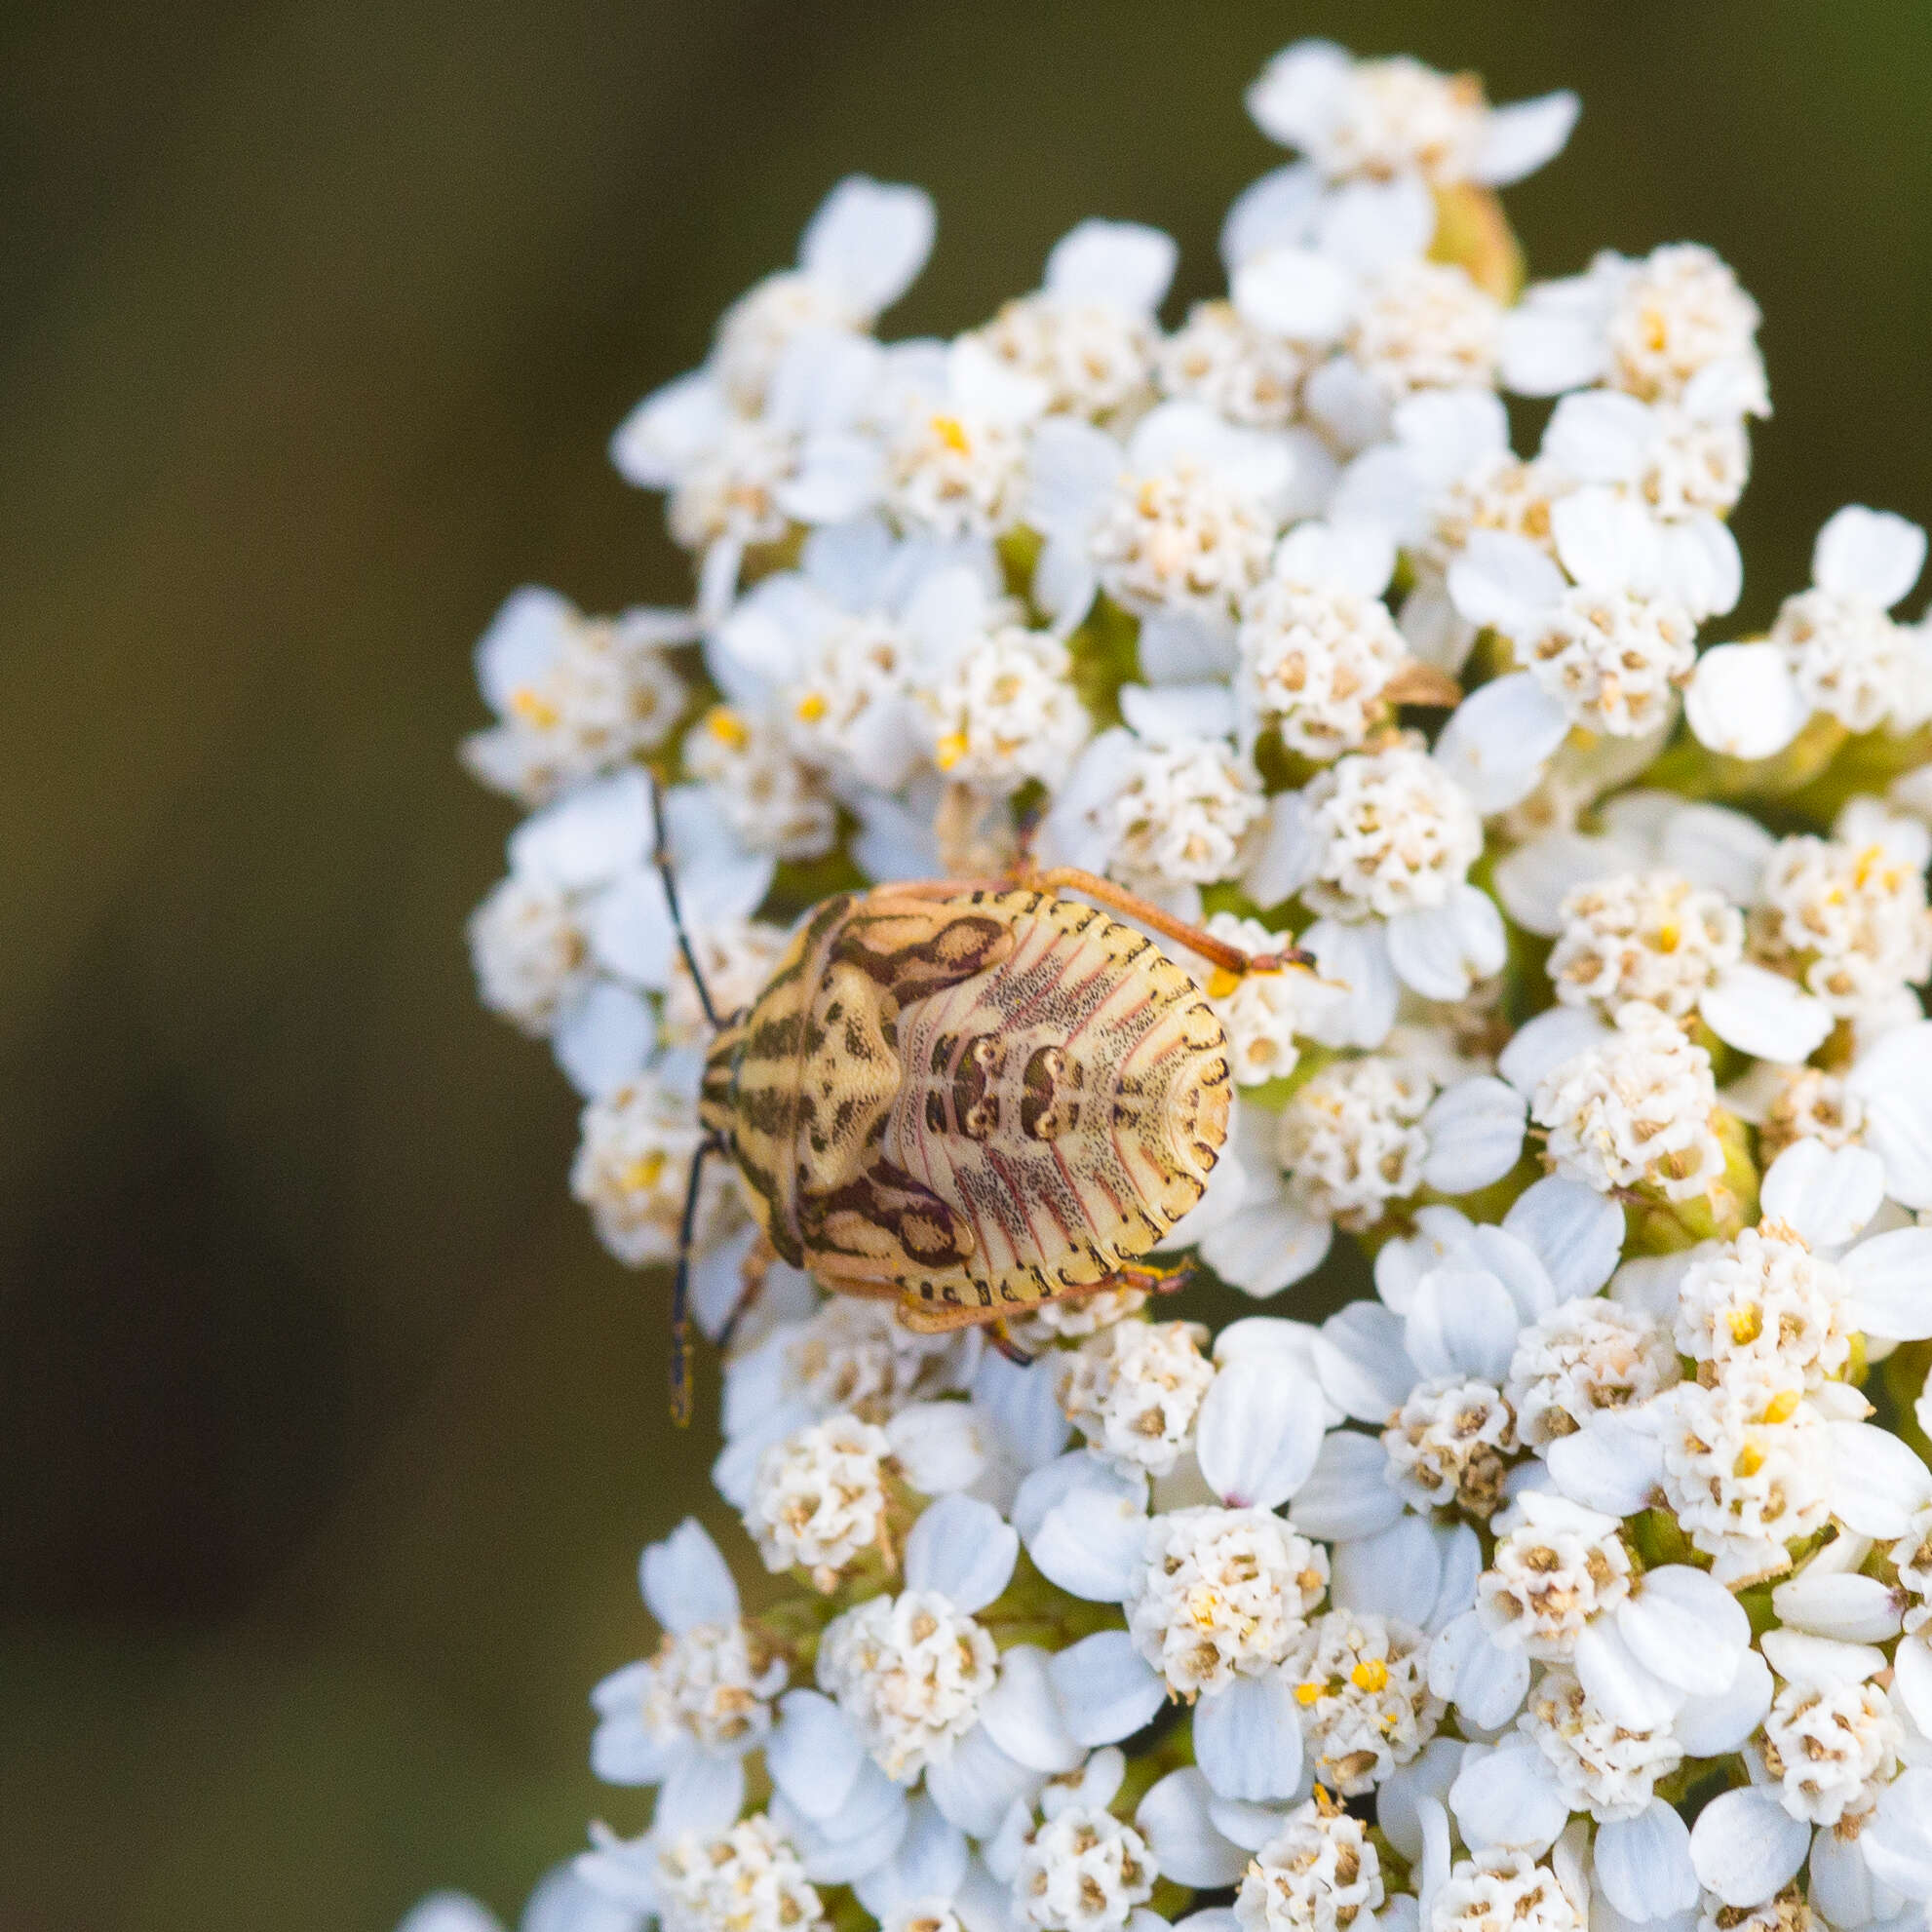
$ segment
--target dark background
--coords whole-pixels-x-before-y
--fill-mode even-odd
[[[1509,197],[1535,268],[1569,272],[1597,249],[1696,237],[1725,252],[1761,301],[1776,410],[1738,523],[1756,620],[1805,579],[1811,532],[1845,499],[1931,515],[1932,14],[1920,5],[914,5],[311,0],[299,5],[17,3],[0,15],[0,1927],[383,1929],[430,1883],[466,1883],[507,1911],[597,1809],[634,1829],[639,1807],[588,1778],[586,1687],[644,1642],[634,1558],[704,1490],[706,1426],[675,1446],[664,1422],[662,1288],[603,1259],[563,1189],[575,1106],[543,1054],[475,1009],[459,925],[497,871],[510,812],[461,778],[452,747],[478,721],[468,646],[506,589],[541,579],[598,608],[680,595],[656,508],[606,469],[604,437],[638,394],[698,360],[724,302],[791,255],[802,219],[845,170],[926,183],[941,205],[937,258],[890,328],[955,330],[1034,283],[1050,242],[1085,213],[1150,219],[1183,243],[1179,299],[1211,291],[1219,213],[1276,155],[1244,119],[1239,92],[1270,52],[1305,31],[1483,70],[1500,100],[1573,84],[1586,111],[1566,158]]]

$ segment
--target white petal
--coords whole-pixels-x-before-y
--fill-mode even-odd
[[[1663,1477],[1663,1453],[1655,1435],[1628,1416],[1606,1413],[1580,1430],[1552,1442],[1545,1452],[1545,1464],[1557,1488],[1570,1499],[1621,1518],[1650,1506]]]
[[[1831,518],[1821,530],[1813,552],[1813,582],[1820,588],[1838,595],[1869,599],[1884,608],[1896,603],[1909,593],[1924,565],[1927,538],[1923,529],[1895,514],[1849,505]]]
[[[1476,628],[1460,617],[1449,599],[1445,581],[1432,577],[1422,577],[1404,599],[1398,612],[1398,627],[1412,655],[1420,662],[1458,676],[1468,660],[1478,635]]]
[[[1847,1090],[1859,1099],[1865,1111],[1864,1143],[1884,1162],[1887,1192],[1903,1206],[1915,1210],[1932,1206],[1932,1024],[1921,1023],[1886,1034],[1881,1048],[1862,1054],[1847,1077]]]
[[[1195,739],[1210,739],[1231,735],[1235,724],[1233,694],[1226,684],[1217,681],[1164,685],[1157,688],[1140,684],[1123,685],[1118,695],[1124,720],[1145,742],[1164,746],[1180,745]]]
[[[1122,1602],[1139,1572],[1145,1530],[1144,1510],[1096,1485],[1084,1485],[1047,1512],[1037,1531],[1027,1540],[1028,1554],[1046,1578],[1082,1600]]]
[[[1481,1541],[1467,1523],[1449,1526],[1431,1526],[1441,1556],[1441,1574],[1435,1599],[1419,1621],[1424,1631],[1433,1635],[1474,1605],[1478,1581],[1484,1567]]]
[[[1571,889],[1628,869],[1629,855],[1612,839],[1578,832],[1559,831],[1515,848],[1497,863],[1493,871],[1495,892],[1508,915],[1526,931],[1544,938],[1554,938],[1563,930],[1562,903]]]
[[[1527,539],[1504,532],[1478,528],[1449,567],[1448,591],[1459,614],[1471,623],[1514,637],[1528,633],[1565,589],[1563,573],[1543,549]]]
[[[1278,1198],[1239,1209],[1199,1241],[1201,1257],[1226,1282],[1256,1297],[1270,1295],[1312,1273],[1326,1256],[1333,1237],[1331,1222],[1311,1217]]]
[[[1565,474],[1590,483],[1636,483],[1641,478],[1658,435],[1658,424],[1649,407],[1634,397],[1613,389],[1580,391],[1564,397],[1552,412],[1541,442],[1541,454]]]
[[[1751,1629],[1747,1613],[1730,1592],[1704,1571],[1678,1564],[1649,1570],[1616,1611],[1618,1633],[1635,1657],[1658,1679],[1683,1692],[1720,1693],[1727,1689],[1737,1670],[1739,1657],[1751,1646]]]
[[[1425,998],[1448,1001],[1460,999],[1469,992],[1473,967],[1465,935],[1471,920],[1463,907],[1453,900],[1438,908],[1407,909],[1392,916],[1385,926],[1390,962],[1403,982]],[[1500,920],[1491,902],[1475,888],[1464,887],[1489,909],[1478,933],[1486,959],[1496,949],[1489,942],[1502,940]]]
[[[1231,276],[1242,262],[1270,249],[1298,245],[1311,238],[1311,222],[1324,195],[1321,175],[1309,163],[1297,162],[1285,165],[1257,178],[1235,198],[1223,222],[1218,247],[1225,273]]]
[[[524,586],[513,593],[498,609],[474,650],[479,686],[492,711],[502,717],[512,711],[520,690],[544,679],[578,617],[574,604],[554,591],[538,586]]]
[[[1879,1235],[1860,1244],[1844,1256],[1841,1264],[1852,1291],[1854,1315],[1858,1326],[1874,1335],[1898,1340],[1918,1340],[1932,1335],[1932,1228],[1910,1227]]]
[[[1841,1838],[1835,1830],[1824,1830],[1814,1835],[1808,1862],[1808,1900],[1814,1911],[1834,1926],[1847,1932],[1892,1916],[1905,1903],[1874,1879],[1858,1840]]]
[[[1034,569],[1031,590],[1032,599],[1049,618],[1051,632],[1063,639],[1071,634],[1085,618],[1099,590],[1098,578],[1084,545],[1058,533],[1046,537]]]
[[[1305,1533],[1328,1540],[1371,1536],[1399,1520],[1403,1510],[1400,1495],[1385,1480],[1386,1454],[1378,1438],[1339,1429],[1326,1436],[1312,1474],[1294,1495],[1293,1519]]]
[[[558,1023],[550,1044],[559,1065],[580,1096],[589,1101],[606,1096],[636,1077],[650,1063],[658,1031],[656,1014],[637,991],[609,981],[598,981]]]
[[[1651,1729],[1667,1723],[1681,1701],[1681,1694],[1667,1687],[1628,1649],[1613,1619],[1601,1617],[1588,1624],[1576,1641],[1572,1664],[1578,1679],[1593,1703],[1614,1723],[1633,1729]]]
[[[1690,1834],[1690,1857],[1700,1882],[1727,1906],[1752,1907],[1769,1899],[1798,1872],[1810,1847],[1810,1826],[1791,1816],[1770,1795],[1751,1788],[1722,1793],[1704,1806]]]
[[[1150,315],[1166,294],[1179,256],[1176,242],[1162,231],[1141,224],[1089,219],[1078,224],[1056,244],[1048,258],[1042,286],[1051,292],[1076,301],[1103,304],[1135,316]]]
[[[1855,1642],[1880,1642],[1900,1634],[1901,1603],[1893,1588],[1876,1578],[1860,1574],[1814,1573],[1811,1568],[1773,1589],[1772,1605],[1783,1624],[1811,1634]]]
[[[1393,1312],[1373,1302],[1357,1300],[1324,1322],[1316,1348],[1317,1366],[1325,1391],[1350,1417],[1381,1427],[1402,1405],[1413,1384],[1414,1372],[1406,1355],[1403,1325]]]
[[[1502,1228],[1525,1244],[1545,1268],[1558,1301],[1593,1294],[1606,1282],[1617,1265],[1623,1238],[1622,1216],[1616,1206],[1584,1184],[1550,1176],[1527,1188],[1504,1217]]]
[[[833,1817],[846,1802],[866,1758],[866,1747],[847,1719],[831,1699],[813,1690],[801,1688],[788,1691],[780,1701],[780,1719],[765,1743],[765,1763],[774,1784],[805,1816],[820,1819]]]
[[[431,1893],[419,1900],[397,1925],[396,1932],[504,1932],[500,1921],[480,1902],[464,1894],[445,1890]]]
[[[1430,1271],[1418,1285],[1404,1330],[1407,1352],[1418,1371],[1426,1376],[1472,1375],[1498,1384],[1506,1377],[1520,1326],[1515,1302],[1500,1281],[1484,1269],[1451,1262]]]
[[[686,471],[715,445],[723,433],[730,409],[710,371],[701,368],[671,381],[639,402],[613,432],[608,452],[613,465],[625,480],[641,488],[666,489],[674,488]]]
[[[1902,1705],[1918,1730],[1932,1736],[1932,1631],[1922,1630],[1899,1643],[1894,1656],[1893,1694]]]
[[[1378,1824],[1398,1853],[1412,1866],[1421,1860],[1424,1838],[1417,1807],[1425,1798],[1444,1803],[1459,1769],[1464,1747],[1460,1741],[1438,1736],[1407,1764],[1398,1765],[1376,1791]]]
[[[1508,1723],[1521,1707],[1529,1685],[1530,1664],[1526,1652],[1519,1647],[1497,1644],[1473,1610],[1452,1619],[1436,1638],[1429,1654],[1428,1675],[1432,1692],[1452,1702],[1470,1722],[1483,1730],[1495,1730]]]
[[[1126,452],[1113,438],[1086,423],[1057,416],[1041,423],[1033,433],[1029,452],[1029,492],[1026,519],[1050,539],[1070,539],[1084,551],[1088,531],[1104,499],[1126,468]]]
[[[1932,1768],[1911,1767],[1882,1791],[1877,1806],[1866,1822],[1858,1843],[1869,1867],[1877,1881],[1914,1901],[1932,1900]]]
[[[1713,750],[1739,759],[1761,759],[1779,753],[1795,739],[1807,721],[1809,711],[1780,646],[1768,642],[1720,644],[1700,655],[1685,696],[1685,715],[1698,742]]]
[[[1479,1264],[1496,1278],[1508,1293],[1521,1325],[1541,1321],[1555,1311],[1562,1299],[1542,1259],[1519,1231],[1525,1223],[1520,1219],[1516,1228],[1482,1226],[1470,1228],[1460,1241],[1465,1260]],[[1534,1213],[1551,1212],[1539,1204]]]
[[[881,1922],[896,1912],[929,1899],[950,1899],[966,1877],[970,1853],[963,1834],[924,1795],[912,1798],[904,1835],[890,1860],[855,1880],[854,1889],[862,1904]]]
[[[1720,1039],[1757,1059],[1794,1065],[1808,1059],[1831,1031],[1835,1018],[1825,1004],[1783,976],[1747,962],[1728,966],[1700,998],[1700,1014]]]
[[[1015,1645],[1002,1653],[998,1680],[981,1703],[981,1725],[1006,1755],[1030,1769],[1057,1775],[1078,1767],[1085,1750],[1070,1736],[1053,1691],[1049,1652],[1032,1645]]]
[[[741,1603],[730,1571],[710,1534],[694,1518],[687,1518],[667,1538],[644,1549],[639,1564],[639,1585],[644,1602],[665,1630],[676,1634],[702,1624],[727,1626],[737,1621]]]
[[[1904,1536],[1912,1514],[1932,1500],[1932,1472],[1910,1446],[1900,1438],[1867,1422],[1835,1421],[1825,1424],[1831,1435],[1835,1465],[1829,1494],[1834,1515],[1856,1533],[1883,1539]]]
[[[1637,1817],[1612,1820],[1599,1827],[1594,1843],[1594,1875],[1608,1902],[1627,1918],[1643,1924],[1695,1907],[1699,1898],[1699,1879],[1691,1861],[1689,1831],[1677,1811],[1656,1797]]]
[[[1199,1767],[1217,1797],[1254,1802],[1283,1799],[1295,1795],[1302,1769],[1302,1740],[1294,1693],[1285,1679],[1277,1675],[1255,1678],[1238,1676],[1223,1688],[1201,1695],[1193,1714],[1193,1744]]]
[[[1244,104],[1262,132],[1282,145],[1300,146],[1325,130],[1353,78],[1354,60],[1343,48],[1324,39],[1304,38],[1274,56],[1246,93]]]
[[[654,838],[654,824],[648,788],[641,773],[631,769],[608,777],[589,780],[525,819],[507,842],[512,870],[545,879],[570,890],[585,890],[601,884],[645,862]]]
[[[1421,1125],[1430,1144],[1423,1172],[1425,1183],[1441,1193],[1461,1194],[1488,1185],[1510,1172],[1522,1153],[1526,1117],[1525,1099],[1500,1079],[1485,1075],[1464,1079],[1441,1093],[1425,1114]]]
[[[924,1511],[907,1538],[904,1556],[905,1582],[908,1588],[941,1592],[960,1610],[974,1613],[998,1598],[1011,1578],[1019,1551],[1019,1535],[989,1505],[963,1495],[951,1494],[940,1497]]]
[[[974,1375],[972,1395],[975,1408],[984,1411],[1004,1443],[1028,1470],[1043,1467],[1060,1454],[1071,1430],[1056,1396],[1057,1364],[1046,1356],[1024,1369],[988,1350],[984,1354]]]
[[[941,1497],[970,1488],[985,1475],[989,1455],[995,1451],[995,1433],[983,1407],[943,1401],[911,1403],[888,1419],[884,1428],[894,1456],[908,1485],[924,1495]]]
[[[1505,316],[1500,346],[1500,377],[1503,387],[1524,396],[1553,396],[1590,384],[1605,371],[1608,358],[1603,328],[1586,316],[1551,312],[1534,304],[1523,304]]]
[[[689,1831],[709,1838],[735,1821],[744,1802],[745,1777],[743,1759],[694,1751],[684,1756],[660,1789],[653,1814],[653,1828],[667,1838]]]
[[[1549,1008],[1523,1024],[1498,1059],[1498,1072],[1528,1100],[1546,1076],[1565,1062],[1609,1037],[1609,1029],[1591,1011],[1560,1005]]]
[[[795,473],[773,487],[773,502],[792,522],[807,525],[837,522],[853,517],[878,500],[884,480],[883,459],[875,444],[858,435],[823,434],[813,438],[803,446]]]
[[[1224,1837],[1213,1824],[1209,1807],[1215,1795],[1201,1770],[1191,1765],[1163,1777],[1147,1793],[1135,1813],[1135,1826],[1146,1841],[1161,1874],[1182,1885],[1204,1888],[1231,1885],[1239,1879],[1248,1865],[1247,1853]]]
[[[1146,1515],[1148,1488],[1144,1474],[1125,1472],[1085,1449],[1075,1449],[1029,1473],[1020,1486],[1008,1516],[1021,1536],[1029,1545],[1052,1510],[1081,1489],[1092,1488],[1111,1499],[1126,1503],[1136,1514]]]
[[[937,216],[930,197],[918,187],[880,183],[861,174],[842,179],[821,204],[800,239],[799,261],[802,270],[837,290],[857,320],[869,320],[897,299],[920,273],[932,247]]]
[[[540,1880],[525,1903],[518,1922],[518,1932],[643,1932],[644,1918],[636,1906],[623,1903],[590,1885],[571,1861],[553,1867]]]
[[[1203,1476],[1227,1506],[1272,1509],[1286,1501],[1310,1475],[1323,1441],[1321,1391],[1311,1376],[1296,1375],[1277,1362],[1250,1358],[1220,1368],[1202,1402],[1197,1423],[1196,1455]]]
[[[1320,862],[1322,847],[1314,831],[1309,810],[1300,792],[1288,790],[1269,798],[1267,822],[1258,838],[1256,856],[1243,875],[1244,888],[1259,907],[1273,907],[1292,896],[1314,876]]]
[[[925,1775],[926,1790],[944,1816],[966,1834],[979,1838],[990,1837],[1014,1801],[1029,1802],[1042,1781],[1042,1774],[1020,1765],[996,1745],[983,1725],[978,1725],[955,1743],[950,1756],[928,1764]]]
[[[662,1785],[690,1747],[687,1739],[659,1737],[646,1729],[640,1714],[646,1680],[634,1675],[640,1667],[632,1666],[598,1684],[593,1698],[629,1688],[629,1712],[613,1712],[598,1724],[592,1737],[590,1758],[593,1773],[605,1783],[629,1787]]]
[[[1330,341],[1338,337],[1348,324],[1357,296],[1357,279],[1336,261],[1306,248],[1275,247],[1243,262],[1232,275],[1230,292],[1235,307],[1243,318],[1261,330],[1304,342]]]
[[[1765,1217],[1786,1221],[1813,1248],[1836,1249],[1851,1240],[1877,1211],[1883,1197],[1883,1171],[1875,1157],[1860,1147],[1830,1148],[1823,1142],[1809,1138],[1794,1142],[1771,1164],[1760,1189],[1760,1210]]]
[[[804,1816],[781,1798],[772,1805],[774,1820],[798,1850],[806,1875],[818,1883],[848,1883],[875,1868],[893,1855],[905,1835],[911,1814],[906,1794],[868,1758],[843,1806],[823,1821]]]
[[[1672,1720],[1673,1733],[1688,1757],[1719,1757],[1740,1748],[1756,1731],[1771,1705],[1774,1689],[1771,1671],[1758,1651],[1749,1649],[1739,1658],[1737,1673],[1726,1692],[1714,1696],[1695,1695],[1686,1699]]]
[[[1478,1746],[1465,1753],[1463,1764],[1449,1796],[1449,1806],[1471,1848],[1506,1845],[1539,1854],[1554,1842],[1569,1819],[1567,1803],[1537,1749],[1525,1739],[1488,1752]]]
[[[1315,955],[1320,977],[1347,989],[1346,997],[1327,1003],[1309,1019],[1308,1035],[1325,1045],[1374,1048],[1382,1044],[1394,1023],[1400,990],[1390,958],[1383,928],[1376,922],[1349,923],[1324,917],[1302,935],[1301,945]]]
[[[1445,1543],[1439,1538],[1436,1526],[1420,1516],[1407,1515],[1376,1534],[1336,1544],[1332,1553],[1331,1598],[1334,1607],[1400,1618],[1420,1628],[1428,1622],[1439,1591]]]
[[[1762,871],[1777,844],[1771,833],[1745,814],[1720,806],[1666,800],[1663,808],[1659,856],[1663,864],[1683,873],[1691,882],[1723,892],[1736,906],[1750,906],[1757,900]],[[1628,806],[1641,803],[1640,794],[1630,793],[1620,802]]]
[[[1331,188],[1317,210],[1313,235],[1320,251],[1366,275],[1377,275],[1426,252],[1437,229],[1436,206],[1428,186],[1410,174],[1384,181],[1356,178]]]
[[[1580,100],[1574,93],[1565,90],[1489,110],[1482,138],[1472,169],[1473,178],[1491,186],[1506,186],[1537,171],[1564,149],[1580,112]]]
[[[1662,588],[1698,619],[1725,615],[1735,608],[1743,590],[1743,566],[1736,541],[1727,524],[1707,513],[1660,526],[1659,537],[1662,554]]]
[[[1108,1744],[1127,1738],[1149,1722],[1168,1697],[1165,1681],[1142,1658],[1127,1631],[1103,1631],[1075,1642],[1053,1656],[1048,1673],[1067,1733],[1085,1748]]]
[[[1568,713],[1526,672],[1508,674],[1481,687],[1456,709],[1433,750],[1433,756],[1457,780],[1485,817],[1504,810],[1528,794],[1539,781],[1545,761],[1554,753],[1569,730]]]
[[[1396,563],[1396,545],[1385,527],[1374,522],[1305,522],[1291,529],[1276,547],[1272,568],[1275,576],[1294,583],[1348,591],[1364,598],[1379,598],[1387,588]]]
[[[1656,526],[1642,507],[1605,487],[1591,486],[1563,497],[1551,508],[1552,530],[1563,565],[1579,584],[1596,589],[1649,593],[1656,588],[1662,567]]]

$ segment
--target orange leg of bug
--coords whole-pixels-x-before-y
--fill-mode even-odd
[[[1179,1292],[1188,1285],[1194,1271],[1191,1263],[1159,1264],[1145,1262],[1123,1265],[1105,1286],[1135,1289],[1154,1294],[1168,1294]]]
[[[1316,970],[1313,955],[1291,944],[1276,952],[1254,955],[1192,925],[1110,880],[1077,869],[1062,867],[1029,875],[1022,883],[1050,892],[1076,892],[1180,944],[1236,980],[1252,974]]]
[[[876,889],[879,896],[892,895],[924,900],[954,897],[977,890],[990,892],[1026,888],[1052,893],[1077,892],[1121,914],[1175,940],[1233,979],[1258,974],[1317,970],[1313,955],[1290,943],[1278,952],[1251,955],[1104,877],[1071,868],[1056,868],[1037,872],[1024,870],[1012,879],[930,880],[893,883]]]

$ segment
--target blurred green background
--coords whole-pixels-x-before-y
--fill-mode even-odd
[[[1239,91],[1270,52],[1306,31],[1484,71],[1498,99],[1573,84],[1586,112],[1567,157],[1509,198],[1535,268],[1571,271],[1597,247],[1708,239],[1761,299],[1776,409],[1739,526],[1757,619],[1804,579],[1815,525],[1845,499],[1931,515],[1932,14],[1922,5],[972,5],[304,0],[303,5],[18,0],[0,16],[0,1927],[382,1929],[428,1884],[465,1883],[506,1911],[598,1809],[631,1829],[640,1808],[588,1777],[586,1687],[643,1642],[636,1550],[703,1497],[708,1423],[675,1443],[664,1419],[663,1289],[603,1259],[563,1190],[575,1107],[543,1054],[475,1009],[459,926],[496,871],[511,814],[459,776],[452,747],[478,721],[467,648],[506,589],[535,578],[599,608],[680,595],[655,506],[607,471],[604,437],[636,396],[696,361],[723,303],[790,255],[804,216],[845,170],[926,183],[942,209],[937,258],[891,328],[953,330],[1034,283],[1047,246],[1084,213],[1144,217],[1182,240],[1181,300],[1210,290],[1219,212],[1275,155],[1243,118]]]

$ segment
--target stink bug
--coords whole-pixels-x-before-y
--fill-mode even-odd
[[[1095,875],[1059,869],[1017,882],[891,883],[828,899],[808,913],[759,994],[724,1022],[714,1011],[681,924],[676,935],[714,1029],[698,1107],[706,1139],[692,1167],[674,1303],[674,1415],[685,1420],[688,1246],[704,1154],[730,1158],[772,1250],[835,1293],[893,1298],[907,1328],[929,1332],[998,1322],[1043,1301],[1095,1292],[1120,1280],[1199,1199],[1226,1137],[1232,1083],[1223,1027],[1195,982],[1124,918],[1132,918],[1196,951],[1225,977],[1312,967],[1297,947],[1255,958]],[[677,921],[675,886],[660,855],[673,920]]]

